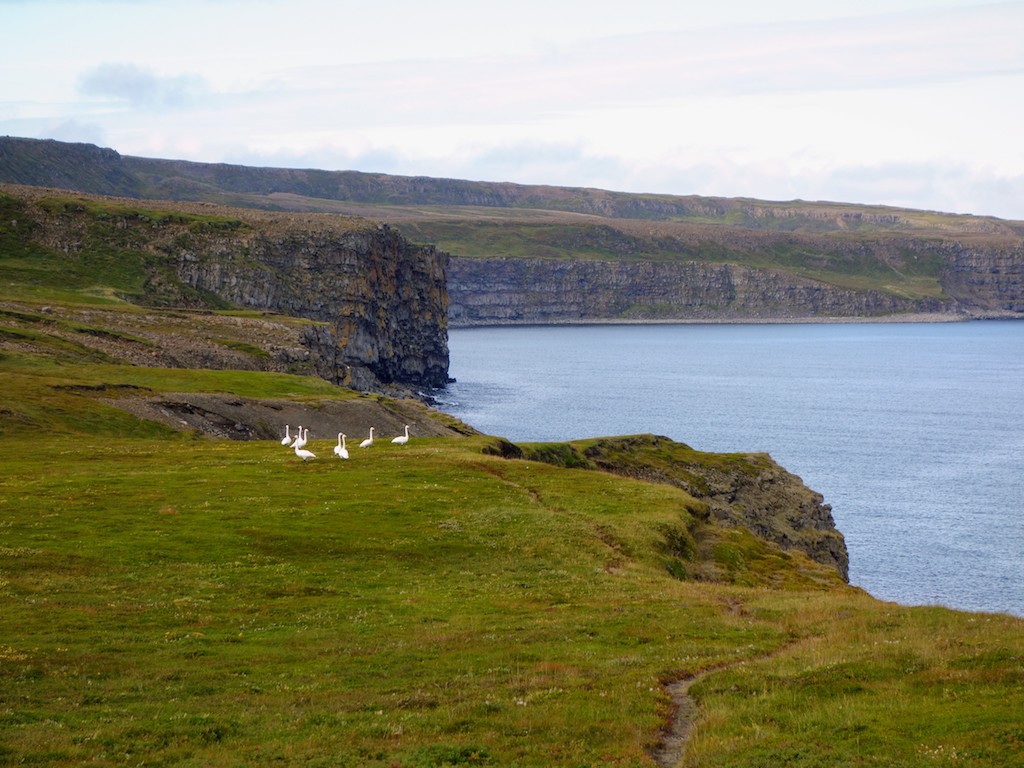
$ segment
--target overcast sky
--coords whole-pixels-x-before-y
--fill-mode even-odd
[[[626,191],[873,203],[1024,219],[1024,1],[995,3],[969,0],[585,0],[523,0],[499,5],[474,0],[0,0],[0,134],[94,143],[133,156],[592,187]]]

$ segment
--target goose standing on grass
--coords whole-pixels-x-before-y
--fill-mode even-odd
[[[280,441],[282,446],[287,446],[293,441],[289,434],[289,425],[286,425],[286,434],[284,438]]]
[[[371,426],[369,430],[369,437],[361,442],[359,448],[366,448],[370,447],[373,443],[374,427]]]
[[[408,443],[409,439],[409,426],[405,424],[405,432],[403,436],[398,436],[392,439],[391,443],[402,445]]]
[[[295,447],[300,441],[302,434],[302,427],[300,424],[297,429],[297,433],[294,437],[291,443],[291,447]]]
[[[348,459],[349,455],[345,443],[346,435],[339,433],[338,437],[339,441],[338,445],[334,447],[334,452],[340,459]]]
[[[310,458],[316,458],[316,455],[310,451],[300,447],[296,446],[294,449],[296,455],[304,461]]]
[[[292,444],[292,448],[304,448],[308,441],[308,433],[309,429],[307,427],[304,432],[301,426],[299,428],[299,435]]]

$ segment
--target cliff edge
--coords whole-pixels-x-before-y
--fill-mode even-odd
[[[80,195],[56,190],[0,185],[0,232],[11,278],[28,292],[79,291],[83,297],[96,294],[142,306],[204,310],[246,309],[306,319],[300,335],[315,373],[334,383],[358,389],[443,386],[448,380],[446,254],[430,246],[413,245],[390,227],[363,219],[322,214],[279,214],[186,203],[163,203]]]
[[[766,454],[729,454],[701,452],[667,437],[652,435],[635,435],[555,443],[498,446],[497,452],[509,458],[524,457],[560,466],[604,471],[631,478],[676,486],[704,505],[704,517],[726,527],[744,528],[760,538],[775,543],[784,550],[799,551],[815,562],[835,568],[845,581],[849,576],[849,557],[844,537],[836,527],[831,510],[820,494],[808,488],[799,477],[787,471]],[[694,537],[699,540],[702,533],[693,530]]]

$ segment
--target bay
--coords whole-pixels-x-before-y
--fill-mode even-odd
[[[523,443],[642,433],[661,434],[704,451],[764,451],[826,498],[850,552],[850,581],[878,598],[910,605],[936,604],[965,610],[1003,612],[1024,616],[1024,322],[935,323],[510,326],[449,330],[450,372],[456,379],[440,396],[440,407],[482,431]]]

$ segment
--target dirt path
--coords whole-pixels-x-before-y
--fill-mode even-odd
[[[663,732],[659,745],[652,753],[652,757],[660,768],[673,768],[684,757],[686,745],[697,713],[696,703],[688,692],[692,685],[714,670],[708,670],[686,678],[669,683],[664,687],[671,698],[674,712],[671,728]]]
[[[697,714],[697,704],[689,694],[691,687],[713,673],[774,658],[792,650],[797,646],[811,642],[815,639],[813,636],[789,641],[771,652],[749,659],[743,659],[712,666],[693,675],[665,684],[664,688],[671,698],[673,710],[672,725],[662,732],[658,746],[650,753],[659,768],[674,768],[684,757],[687,745]]]

